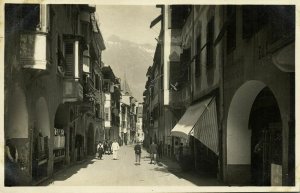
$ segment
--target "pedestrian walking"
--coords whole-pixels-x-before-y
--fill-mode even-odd
[[[107,145],[107,141],[106,139],[103,143],[104,154],[107,154],[108,144]]]
[[[98,158],[99,159],[101,160],[102,158],[102,156],[104,152],[104,147],[102,143],[100,141],[97,146]]]
[[[114,142],[112,144],[111,149],[113,153],[113,160],[117,160],[118,156],[119,145],[117,141],[118,140],[114,140]]]
[[[135,146],[134,148],[136,160],[136,164],[140,165],[141,154],[142,152],[140,143],[138,142]]]
[[[108,153],[109,155],[112,154],[112,141],[110,139],[108,142]]]
[[[154,140],[150,146],[150,151],[151,159],[150,164],[154,163],[153,164],[155,165],[157,161],[157,157],[156,159],[157,153],[157,144],[154,143]]]

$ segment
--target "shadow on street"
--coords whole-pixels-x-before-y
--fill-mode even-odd
[[[184,179],[198,186],[222,186],[226,185],[224,184],[219,181],[218,180],[216,176],[209,174],[205,173],[201,173],[194,171],[183,171],[180,166],[177,162],[168,158],[163,158],[157,161],[159,162],[155,165],[156,167],[152,170],[162,172],[167,174],[171,174],[170,173],[174,175],[180,179]],[[150,156],[145,156],[141,158],[150,163]]]
[[[47,186],[55,181],[64,181],[66,180],[75,174],[80,170],[86,168],[87,168],[87,166],[94,163],[95,161],[92,160],[95,159],[91,157],[84,161],[80,163],[81,164],[76,163],[73,165],[68,166],[63,169],[60,171],[54,174],[55,178],[55,179],[52,177],[45,181],[38,185],[41,186]],[[65,170],[68,170],[68,172],[65,172]]]

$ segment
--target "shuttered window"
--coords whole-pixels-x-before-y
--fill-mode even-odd
[[[74,77],[74,43],[65,43],[65,55],[66,65],[65,76],[68,77]]]

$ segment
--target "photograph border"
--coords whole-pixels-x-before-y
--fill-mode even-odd
[[[0,158],[2,166],[0,170],[0,180],[2,185],[0,189],[0,192],[73,192],[141,192],[300,192],[300,170],[299,159],[300,135],[298,121],[296,121],[295,132],[296,139],[295,140],[295,161],[296,165],[295,178],[295,186],[287,186],[257,187],[247,186],[243,187],[213,186],[215,187],[207,186],[192,187],[186,186],[110,186],[76,186],[42,187],[4,187],[4,143],[4,93],[0,91],[1,105],[1,115],[0,120],[3,129],[0,130],[0,142],[2,148]],[[4,3],[32,3],[55,4],[84,4],[107,5],[145,5],[154,6],[158,4],[192,4],[215,5],[238,4],[236,5],[245,4],[274,4],[278,5],[285,4],[296,5],[296,34],[299,32],[299,12],[300,14],[299,3],[295,0],[290,1],[274,0],[249,0],[229,1],[225,0],[219,1],[215,0],[211,1],[199,0],[186,0],[188,1],[180,0],[165,1],[149,0],[122,0],[118,1],[112,0],[72,0],[63,0],[59,1],[51,0],[44,1],[42,0],[10,1],[6,0],[1,2],[0,21],[0,47],[1,51],[0,56],[2,64],[0,70],[0,81],[1,89],[4,91],[4,22]],[[297,120],[299,113],[299,105],[298,101],[299,93],[299,84],[300,78],[297,66],[299,59],[298,54],[295,54],[295,82],[296,86],[295,99],[295,107],[296,111],[295,116],[295,120]],[[298,53],[299,36],[295,35],[295,53]]]

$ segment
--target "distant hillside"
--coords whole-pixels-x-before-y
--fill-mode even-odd
[[[126,78],[133,95],[139,102],[143,102],[142,94],[145,88],[146,76],[146,71],[151,64],[152,66],[155,47],[149,44],[139,44],[124,40],[123,40],[116,36],[112,36],[107,38],[105,42],[106,48],[103,53],[103,60],[106,65],[110,65],[114,72],[116,76],[124,80],[124,75]]]

